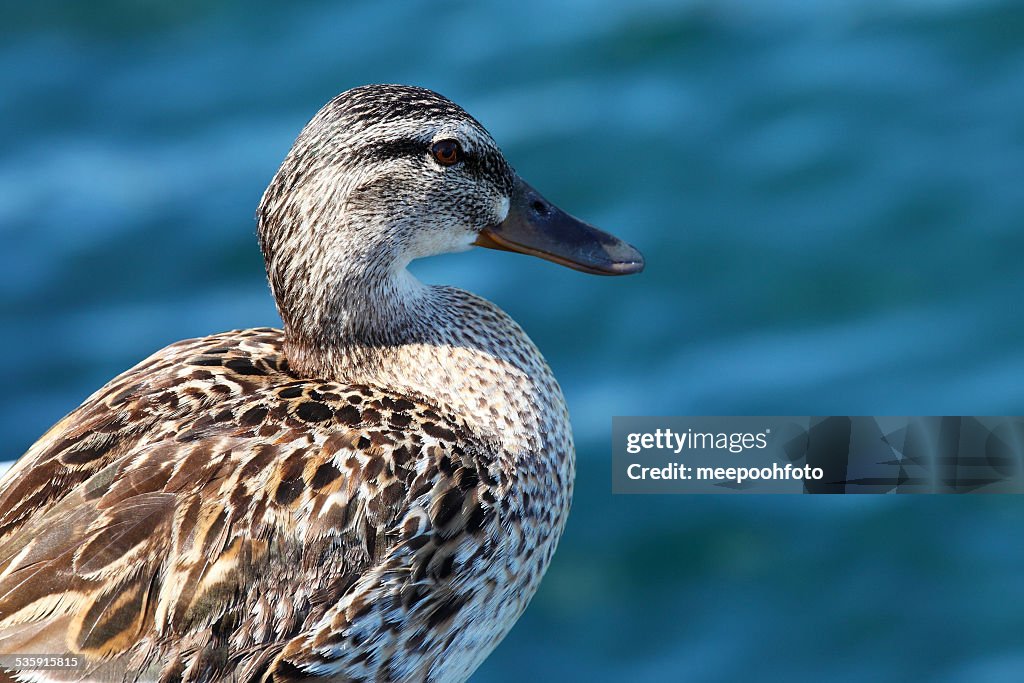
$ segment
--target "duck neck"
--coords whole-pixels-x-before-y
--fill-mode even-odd
[[[539,352],[516,323],[492,303],[460,289],[423,285],[403,268],[388,279],[366,283],[359,289],[341,287],[330,311],[314,329],[286,327],[285,352],[291,369],[301,376],[343,383],[377,386],[447,408],[473,426],[473,431],[499,444],[508,452],[519,455],[539,452],[566,453],[571,442],[567,430],[567,416],[561,392]]]
[[[285,324],[285,345],[291,367],[301,375],[338,380],[345,378],[354,360],[368,356],[369,349],[394,348],[407,344],[428,342],[429,326],[424,323],[441,314],[431,287],[425,286],[404,267],[383,259],[376,261],[370,255],[358,261],[369,263],[390,263],[391,267],[344,270],[307,278],[300,300],[293,306],[278,305]]]

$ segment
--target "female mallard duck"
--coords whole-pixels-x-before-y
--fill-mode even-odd
[[[534,594],[564,527],[572,493],[574,450],[564,398],[544,359],[519,326],[495,305],[457,288],[422,285],[405,268],[412,259],[479,246],[529,253],[591,273],[624,274],[640,271],[643,257],[632,247],[565,214],[518,178],[482,125],[434,91],[381,84],[349,90],[328,103],[303,130],[263,197],[258,212],[258,235],[284,329],[248,329],[174,343],[110,382],[45,434],[3,478],[0,493],[0,652],[76,656],[79,668],[20,673],[24,680],[290,681],[323,678],[351,681],[460,681],[466,679],[507,633]]]

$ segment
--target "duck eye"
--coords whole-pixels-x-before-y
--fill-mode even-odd
[[[462,150],[460,145],[456,140],[448,139],[435,142],[431,148],[432,155],[438,163],[445,166],[450,166],[462,160]]]

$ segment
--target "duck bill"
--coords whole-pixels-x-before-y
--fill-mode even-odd
[[[484,229],[474,243],[478,246],[533,255],[584,272],[601,275],[623,275],[641,272],[644,266],[643,256],[631,245],[580,220],[559,209],[523,180],[517,178],[507,217],[499,224]]]

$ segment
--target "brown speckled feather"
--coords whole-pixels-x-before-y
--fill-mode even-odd
[[[5,535],[0,547],[0,626],[5,640],[47,644],[49,651],[78,653],[89,659],[91,675],[132,680],[148,672],[164,680],[208,680],[237,672],[240,680],[284,679],[299,666],[331,668],[339,647],[354,648],[418,614],[427,628],[405,635],[417,650],[443,649],[435,634],[470,600],[454,577],[472,564],[488,563],[507,540],[500,523],[522,517],[504,494],[514,473],[503,472],[493,444],[481,443],[456,416],[428,403],[394,395],[378,387],[301,380],[290,374],[280,351],[281,333],[263,328],[176,343],[110,383],[41,440],[17,466],[19,472],[44,472],[37,480],[14,473],[1,499]],[[368,668],[387,667],[386,651],[368,654]],[[395,670],[388,677],[398,681],[424,672]],[[94,425],[84,438],[77,425]]]

